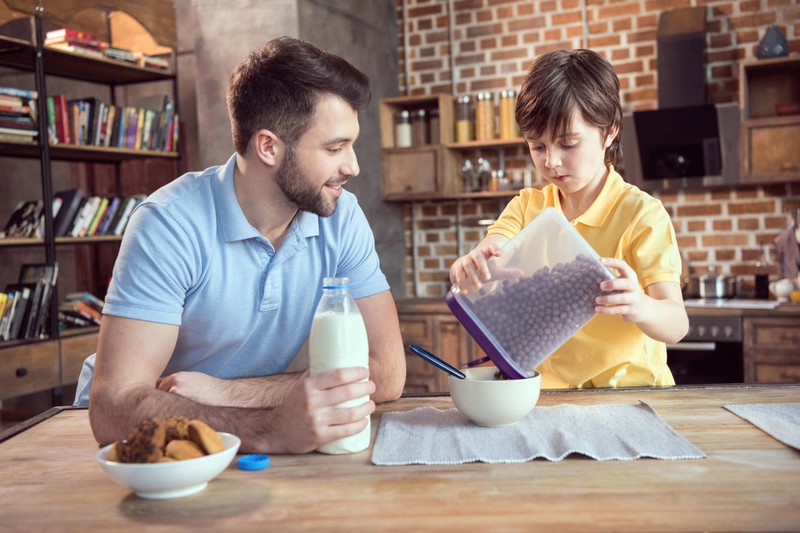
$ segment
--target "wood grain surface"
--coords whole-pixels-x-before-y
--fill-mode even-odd
[[[574,455],[560,462],[537,460],[521,464],[470,464],[447,466],[374,467],[370,462],[370,451],[347,456],[308,455],[273,455],[270,468],[257,472],[239,471],[234,463],[199,494],[181,499],[154,501],[140,499],[108,479],[94,460],[98,447],[91,434],[86,410],[63,410],[0,443],[0,530],[85,530],[89,526],[98,531],[236,530],[461,531],[532,530],[579,531],[779,531],[800,529],[800,454],[722,407],[734,403],[800,402],[800,385],[789,385],[611,391],[543,392],[538,405],[574,404],[579,405],[648,402],[666,422],[708,455],[707,459],[670,461],[648,459],[600,462]],[[423,406],[453,408],[449,396],[408,398],[380,406],[373,420],[373,433],[378,429],[381,413]]]

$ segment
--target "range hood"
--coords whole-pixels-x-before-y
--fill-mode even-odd
[[[657,43],[658,93],[658,109],[630,113],[623,116],[622,144],[626,180],[645,190],[667,190],[737,184],[740,180],[739,147],[739,104],[711,104],[707,102],[705,76],[706,7],[690,7],[663,12],[659,19]]]

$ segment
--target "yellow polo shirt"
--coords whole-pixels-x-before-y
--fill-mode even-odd
[[[570,222],[601,257],[621,258],[637,273],[642,290],[650,284],[665,281],[680,282],[681,261],[674,230],[668,214],[660,201],[628,183],[609,164],[609,172],[601,192],[588,210]],[[666,361],[666,345],[645,335],[635,324],[623,321],[619,316],[595,315],[588,323],[537,368],[542,375],[542,388],[580,388],[675,385]],[[547,207],[553,207],[563,214],[557,188],[550,184],[541,189],[525,189],[508,204],[498,219],[488,230],[488,234],[501,234],[511,239]]]

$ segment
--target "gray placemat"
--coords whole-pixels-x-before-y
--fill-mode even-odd
[[[539,458],[557,462],[574,453],[584,455],[597,460],[631,460],[647,457],[659,459],[699,459],[707,456],[662,420],[648,404],[640,401],[638,405],[616,404],[589,406],[561,405],[550,407],[537,407],[524,419],[513,425],[494,428],[481,427],[473,424],[455,409],[441,410],[430,407],[418,408],[404,412],[387,413],[382,416],[372,455],[372,463],[376,465],[402,465],[415,464],[438,465],[474,462],[497,463],[517,463]]]
[[[730,404],[723,407],[749,422],[778,440],[800,451],[800,403],[767,403],[765,404]]]

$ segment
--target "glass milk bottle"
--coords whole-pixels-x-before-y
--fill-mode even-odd
[[[322,296],[315,313],[312,324],[309,342],[310,374],[313,376],[329,370],[345,367],[368,366],[369,349],[366,329],[357,305],[350,292],[349,278],[324,278]],[[367,426],[360,433],[333,441],[320,447],[317,451],[330,454],[339,454],[359,452],[368,448],[370,441],[370,420],[367,416]],[[350,407],[360,405],[369,400],[368,396],[340,403],[338,407]]]

